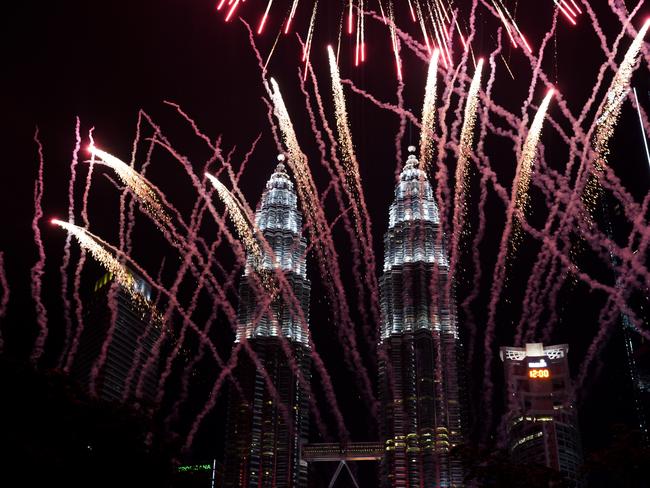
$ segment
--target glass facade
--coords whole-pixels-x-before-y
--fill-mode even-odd
[[[240,283],[240,298],[236,342],[246,341],[259,360],[258,365],[251,359],[251,355],[241,351],[233,376],[238,384],[230,389],[227,424],[223,487],[305,488],[307,484],[307,463],[301,459],[301,446],[306,444],[309,428],[309,400],[302,384],[309,384],[311,362],[307,320],[309,312],[310,283],[306,276],[306,242],[301,233],[302,217],[297,208],[297,196],[281,162],[267,183],[255,216],[261,255],[247,257],[247,264]],[[289,284],[295,299],[288,299],[288,293],[280,293],[276,273],[281,273]],[[296,371],[300,371],[305,383],[301,383]],[[259,370],[259,365],[263,366],[266,375]]]
[[[111,273],[107,273],[94,284],[92,296],[85,310],[84,329],[80,338],[79,347],[71,372],[87,388],[90,384],[93,366],[100,355],[106,341],[109,341],[107,346],[105,360],[96,381],[96,392],[100,398],[110,401],[121,402],[123,397],[132,399],[137,378],[133,373],[135,361],[141,366],[150,355],[155,343],[160,336],[162,328],[161,317],[151,302],[151,286],[144,280],[129,269],[133,282],[133,290],[128,290],[121,286],[116,287],[114,298],[109,297],[109,292],[114,279]],[[160,361],[156,360],[143,380],[142,398],[137,399],[151,404],[156,397]],[[128,386],[126,382],[130,376],[135,379]],[[108,302],[114,300],[113,304]]]
[[[379,350],[379,387],[382,409],[381,438],[385,451],[381,464],[381,487],[443,487],[462,486],[464,477],[461,462],[449,451],[463,440],[462,399],[459,365],[462,349],[457,327],[452,287],[448,283],[448,262],[444,238],[441,234],[438,210],[431,186],[424,171],[419,168],[417,159],[411,153],[400,176],[389,216],[389,228],[384,237],[385,253],[383,275],[380,281],[382,320]]]
[[[501,358],[504,363],[508,396],[507,431],[509,452],[514,462],[522,464],[533,464],[544,465],[561,472],[572,486],[584,486],[579,473],[583,461],[582,450],[575,409],[572,403],[572,388],[567,359],[568,349],[566,345],[549,346],[545,347],[537,342],[523,348],[507,347],[501,348]]]
[[[268,182],[255,216],[256,224],[265,241],[260,242],[261,256],[249,255],[240,287],[239,321],[236,341],[247,338],[282,336],[292,341],[308,346],[309,340],[307,325],[301,321],[308,316],[309,307],[310,283],[306,276],[306,239],[301,235],[302,217],[297,208],[297,197],[283,164],[280,163]],[[289,282],[301,309],[299,310],[276,294],[271,302],[271,312],[261,311],[258,298],[260,294],[259,285],[260,277],[264,275],[272,277],[278,271],[282,271]]]

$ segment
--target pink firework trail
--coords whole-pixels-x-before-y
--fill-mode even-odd
[[[80,339],[84,329],[83,312],[83,303],[80,296],[81,276],[85,264],[86,254],[82,249],[80,257],[75,268],[73,284],[73,297],[75,304],[75,313],[77,326],[71,344],[67,336],[59,361],[59,365],[63,367],[64,371],[69,372],[71,368],[78,349]],[[81,216],[83,225],[86,230],[89,226],[88,203],[92,181],[92,177],[94,165],[94,157],[91,157],[88,167],[82,200]],[[89,132],[89,142],[93,144],[93,128]]]
[[[466,153],[466,164],[474,163],[479,170],[478,223],[471,254],[476,285],[461,305],[473,325],[471,306],[480,291],[482,277],[480,248],[493,217],[485,212],[492,195],[505,204],[505,228],[496,257],[495,282],[491,290],[488,329],[470,328],[470,357],[483,338],[483,359],[492,357],[505,280],[502,269],[517,256],[510,252],[524,235],[542,248],[529,275],[514,339],[518,344],[531,338],[551,339],[558,317],[556,307],[567,274],[603,297],[599,328],[581,368],[581,377],[596,367],[598,352],[622,312],[632,324],[641,325],[641,319],[629,304],[629,290],[645,289],[650,283],[650,273],[644,260],[650,238],[646,215],[650,197],[639,205],[617,176],[615,165],[600,164],[598,191],[607,192],[624,209],[621,216],[631,228],[627,246],[621,246],[588,218],[589,208],[582,199],[595,163],[605,161],[593,147],[593,138],[607,139],[625,98],[632,99],[625,82],[614,89],[619,96],[601,98],[605,78],[619,69],[616,59],[623,39],[639,37],[631,22],[641,3],[631,12],[618,2],[608,4],[623,26],[613,43],[603,34],[589,1],[555,0],[556,9],[550,29],[540,41],[528,42],[524,25],[498,0],[473,1],[470,17],[444,2],[428,3],[410,2],[416,38],[395,26],[392,1],[380,17],[364,11],[365,2],[344,2],[349,12],[351,40],[360,65],[365,55],[365,19],[374,19],[388,24],[398,65],[401,46],[407,56],[428,63],[433,49],[440,49],[441,65],[437,71],[441,104],[432,107],[438,126],[429,140],[435,150],[436,198],[441,214],[442,235],[451,236],[459,245],[462,227],[450,213],[463,205],[453,206],[449,170],[451,160],[462,151],[467,116],[462,109],[470,104],[468,67],[474,58],[473,38],[476,8],[484,9],[500,24],[505,42],[516,45],[518,55],[529,61],[529,72],[524,75],[513,67],[517,80],[530,76],[527,98],[515,114],[491,98],[501,39],[497,34],[497,51],[490,56],[491,76],[487,88],[476,93],[482,109],[476,150]],[[285,107],[280,123],[270,122],[279,150],[287,146],[311,242],[319,266],[346,363],[354,371],[367,403],[374,404],[369,376],[357,346],[354,313],[362,317],[364,336],[371,343],[367,293],[374,308],[379,294],[363,273],[375,276],[375,264],[368,261],[369,229],[355,219],[368,217],[351,189],[362,195],[361,181],[350,181],[349,149],[340,145],[329,126],[308,54],[322,21],[314,16],[304,48],[306,66],[298,74],[322,166],[331,178],[320,190],[294,134],[287,137],[291,122]],[[165,399],[167,382],[178,362],[176,358],[189,332],[198,336],[199,352],[183,370],[183,391],[172,407],[168,424],[175,420],[193,385],[190,373],[204,351],[211,353],[220,370],[211,394],[190,426],[185,446],[189,448],[244,351],[263,372],[264,368],[245,341],[236,345],[230,358],[219,358],[208,334],[219,337],[211,327],[219,313],[235,328],[238,314],[230,302],[236,295],[236,281],[246,256],[237,236],[227,229],[225,212],[216,211],[212,193],[184,155],[179,154],[145,113],[141,115],[154,128],[145,165],[150,163],[153,148],[163,148],[180,162],[189,175],[198,198],[187,221],[160,193],[158,204],[171,218],[160,226],[162,234],[181,255],[182,264],[173,285],[166,289],[160,279],[151,281],[167,303],[170,318],[181,317],[180,340],[159,378],[159,399]],[[559,91],[556,95],[556,114],[545,119],[561,145],[566,146],[566,165],[561,173],[548,165],[541,149],[528,159],[522,130],[529,124],[528,110],[540,87],[551,89],[544,53],[561,19],[583,20],[590,20],[606,59],[600,67],[593,91],[577,114]],[[222,163],[220,178],[241,206],[242,216],[250,222],[253,214],[238,185],[244,164],[236,174],[228,157],[221,154],[219,140],[213,141],[175,104],[170,104],[193,127],[195,134],[213,150],[212,159]],[[386,103],[347,80],[338,81],[399,121],[395,151],[399,153],[406,120],[429,132],[405,106],[402,82],[397,87],[397,103]],[[341,221],[352,246],[353,275],[360,310],[351,310],[341,276],[342,265],[333,242],[333,228]],[[513,146],[519,168],[512,189],[503,186],[485,149],[484,140],[494,139]],[[622,278],[614,285],[602,282],[578,266],[574,243],[579,235],[581,246]],[[314,348],[314,360],[327,400],[331,403],[340,440],[348,438],[345,423],[336,403],[336,395],[323,361]],[[130,262],[134,199],[124,200],[119,251],[108,247],[121,262]],[[258,36],[277,26],[278,2],[264,1],[255,18]],[[294,1],[280,29],[288,29],[315,9],[315,3]],[[217,7],[229,20],[250,11],[249,1],[225,0]],[[215,255],[221,245],[231,247],[238,263],[228,270]],[[207,322],[199,324],[193,315],[203,297],[213,301]],[[278,290],[293,305],[295,295],[278,274]],[[546,219],[538,229],[527,220],[527,210],[533,210]],[[327,431],[312,394],[311,408],[321,433]],[[216,235],[210,242],[199,233],[216,222]],[[182,306],[178,295],[189,282],[194,287]],[[486,391],[487,427],[492,418],[491,391]],[[270,303],[262,283],[255,283],[265,308]],[[139,369],[140,358],[134,362],[132,376],[149,371],[151,364]],[[144,196],[137,201],[147,217],[161,223],[142,203]],[[130,166],[135,167],[136,146],[141,138],[138,127]],[[82,212],[86,229],[89,177]],[[276,106],[280,89],[266,85]],[[648,57],[647,45],[636,42],[639,56]],[[80,300],[75,308],[79,332],[82,328]],[[34,203],[43,194],[41,170]],[[648,128],[647,114],[640,110],[641,126]],[[432,300],[445,300],[438,291],[431,288]],[[327,220],[324,209],[333,206],[334,218]],[[267,67],[255,49],[263,77]],[[79,282],[75,273],[74,297],[77,303]],[[436,376],[439,381],[442,361],[436,362]],[[616,116],[605,124],[596,120],[611,115]],[[76,336],[67,359],[74,358]],[[528,199],[535,198],[535,208],[528,209]],[[539,159],[533,172],[532,161],[539,151]],[[313,87],[304,84],[310,73]],[[297,8],[309,10],[296,17]],[[627,59],[626,70],[636,69]],[[598,117],[588,120],[597,107]],[[346,139],[353,140],[348,125]],[[159,347],[152,354],[157,358],[161,352]],[[345,157],[336,159],[339,148]],[[313,110],[313,92],[318,110]]]
[[[67,234],[66,238],[62,262],[60,269],[61,279],[61,293],[63,301],[63,309],[65,325],[65,341],[68,341],[72,333],[71,303],[68,297],[69,280],[68,275],[68,270],[71,255],[70,252],[71,236]],[[71,172],[68,190],[68,221],[74,223],[74,191],[78,161],[78,154],[81,146],[80,125],[79,117],[77,117],[75,128],[75,143],[70,168]]]
[[[32,221],[32,229],[38,254],[38,259],[31,270],[31,281],[32,297],[34,301],[36,309],[36,316],[38,327],[38,334],[35,341],[31,355],[31,361],[36,363],[44,352],[44,347],[48,335],[47,318],[47,311],[42,301],[42,280],[45,270],[46,255],[41,235],[39,224],[43,216],[42,204],[42,200],[44,188],[43,179],[43,172],[44,162],[43,147],[39,138],[39,130],[37,128],[34,134],[34,141],[37,146],[39,164],[37,176],[34,189],[34,215]]]
[[[0,299],[0,325],[2,320],[5,316],[7,312],[8,305],[10,297],[10,290],[6,274],[6,271],[4,261],[4,253],[0,251],[0,287],[2,290],[2,295]],[[2,353],[4,346],[4,341],[1,328],[0,329],[0,353]]]

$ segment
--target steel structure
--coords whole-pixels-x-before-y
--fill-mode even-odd
[[[463,471],[461,462],[449,451],[463,440],[462,382],[459,371],[462,346],[456,321],[453,287],[448,282],[448,262],[445,239],[440,228],[439,214],[432,189],[425,172],[420,168],[414,154],[410,154],[400,175],[393,202],[390,207],[389,226],[384,238],[385,252],[383,276],[380,281],[382,318],[379,352],[379,387],[382,409],[380,433],[385,452],[381,464],[381,487],[440,487],[463,486]]]
[[[308,419],[308,396],[302,385],[309,384],[311,363],[308,330],[310,282],[307,278],[305,261],[306,243],[301,233],[302,218],[297,206],[297,198],[291,180],[280,162],[268,182],[255,216],[257,237],[261,255],[250,255],[240,285],[239,319],[236,342],[247,341],[264,367],[265,376],[247,354],[241,353],[234,375],[239,387],[230,389],[227,424],[224,487],[289,488],[305,488],[307,484],[307,463],[301,459],[301,446],[306,443],[309,428]],[[292,293],[281,293],[276,273],[281,273],[292,288]],[[303,384],[295,371],[301,372]]]

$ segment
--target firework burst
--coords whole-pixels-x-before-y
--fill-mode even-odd
[[[133,276],[123,264],[119,261],[99,243],[97,238],[89,232],[82,228],[71,223],[62,221],[58,219],[52,219],[51,223],[57,225],[65,230],[76,239],[81,247],[92,255],[94,259],[100,263],[108,272],[112,274],[117,283],[118,283],[134,297],[138,295],[134,288],[136,284]]]
[[[249,222],[245,217],[240,204],[227,188],[214,176],[206,172],[205,175],[217,191],[218,195],[228,210],[230,216],[241,240],[242,240],[247,251],[253,258],[256,263],[260,263],[262,258],[262,254],[254,233]]]
[[[516,208],[525,211],[528,199],[528,191],[534,164],[537,154],[537,148],[540,139],[543,124],[549,105],[555,91],[551,89],[544,98],[534,118],[521,151],[520,159],[517,170],[518,178],[518,182],[514,190],[514,199]]]
[[[113,169],[123,183],[129,187],[134,194],[143,204],[147,210],[152,216],[157,224],[162,228],[166,228],[170,227],[171,219],[165,211],[159,197],[152,184],[130,166],[116,157],[100,149],[91,144],[88,149],[93,156],[98,158],[97,163],[105,165]]]
[[[422,114],[420,140],[420,159],[424,170],[427,171],[430,165],[433,151],[433,138],[435,123],[436,104],[437,76],[439,53],[437,48],[434,52],[429,64]]]
[[[302,61],[307,67],[312,43],[317,30],[339,33],[339,46],[342,32],[353,41],[352,55],[354,67],[362,65],[368,59],[366,19],[374,19],[382,23],[388,30],[395,59],[398,79],[402,79],[402,65],[399,54],[398,30],[406,32],[412,29],[411,35],[417,36],[430,55],[439,48],[444,66],[453,66],[454,44],[459,44],[465,52],[470,48],[471,26],[475,24],[476,9],[457,4],[454,0],[408,0],[405,4],[392,0],[378,0],[376,13],[366,0],[341,0],[337,3],[327,5],[318,16],[318,0],[292,0],[289,4],[268,0],[257,7],[247,4],[242,0],[218,0],[217,11],[223,14],[224,20],[228,22],[239,13],[250,20],[249,15],[256,17],[256,35],[263,36],[269,28],[278,30],[272,52],[280,36],[288,34],[294,29],[300,33],[304,41]],[[532,49],[516,18],[516,13],[507,6],[503,0],[486,0],[482,2],[483,11],[502,25],[513,47],[524,49],[530,53]],[[575,0],[547,0],[549,6],[554,4],[557,11],[574,27],[583,11]],[[297,12],[303,12],[304,24],[295,22]],[[324,24],[330,20],[337,24],[331,27]]]

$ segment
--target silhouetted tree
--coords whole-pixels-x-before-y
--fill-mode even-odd
[[[453,454],[460,456],[466,467],[466,475],[465,479],[467,486],[476,487],[521,488],[562,488],[571,486],[560,472],[543,465],[529,464],[520,464],[512,462],[507,451],[502,449],[481,449],[466,445],[457,447]]]
[[[168,487],[173,467],[169,449],[147,418],[124,406],[111,404],[90,398],[67,376],[57,371],[39,371],[25,364],[0,358],[0,465],[0,484],[3,488],[40,486],[89,487]]]
[[[592,452],[588,455],[585,465],[585,471],[588,477],[590,487],[608,487],[617,486],[629,488],[650,488],[650,448],[644,443],[639,431],[633,430],[622,424],[616,424],[611,429],[611,441],[607,446]]]

